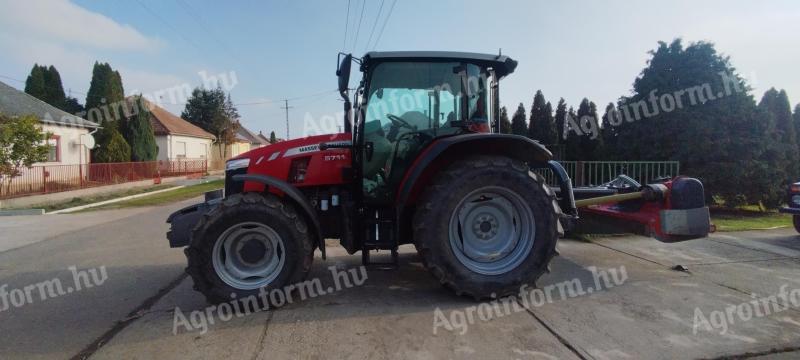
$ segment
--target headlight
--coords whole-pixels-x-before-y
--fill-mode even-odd
[[[800,206],[800,195],[793,195],[791,199],[794,204]]]
[[[237,159],[226,162],[226,171],[238,169],[243,168],[245,168],[249,166],[250,159],[249,158],[246,158],[242,159]]]

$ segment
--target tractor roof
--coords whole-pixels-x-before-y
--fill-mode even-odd
[[[498,77],[501,78],[513,72],[517,65],[516,61],[505,55],[497,55],[477,53],[440,51],[388,51],[386,52],[370,52],[365,55],[362,60],[362,66],[368,66],[372,63],[376,63],[386,61],[401,61],[405,60],[418,61],[447,61],[451,60],[456,61],[460,61],[490,66],[495,69]]]

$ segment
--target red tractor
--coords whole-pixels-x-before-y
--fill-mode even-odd
[[[182,209],[168,217],[172,227],[167,236],[172,247],[185,247],[189,273],[198,289],[212,303],[228,301],[233,292],[240,297],[302,281],[310,269],[316,248],[325,259],[325,239],[337,239],[351,255],[361,250],[363,264],[371,265],[370,252],[386,249],[396,264],[398,245],[414,244],[426,268],[437,280],[457,293],[477,298],[500,297],[516,293],[522,284],[533,284],[546,270],[556,251],[556,240],[579,218],[571,182],[566,172],[543,145],[526,137],[499,133],[499,80],[513,72],[518,63],[507,56],[449,52],[371,52],[359,59],[349,54],[339,54],[337,74],[345,111],[344,132],[289,140],[250,151],[226,162],[224,192],[207,193],[205,202]],[[670,198],[697,199],[702,208],[702,184],[675,191],[675,185],[647,187],[642,195],[662,208],[670,207]],[[705,236],[708,231],[708,217],[686,216],[686,209],[672,207],[672,218],[679,217],[680,240]],[[359,64],[363,77],[355,90],[354,105],[350,101],[349,80],[352,63]],[[552,172],[559,183],[550,188],[536,172],[539,168]],[[647,214],[664,215],[649,208]],[[630,212],[641,223],[638,211]],[[658,229],[668,236],[671,229]]]

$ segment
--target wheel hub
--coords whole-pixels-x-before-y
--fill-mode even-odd
[[[216,241],[212,253],[212,261],[215,272],[227,284],[237,289],[250,290],[266,286],[276,279],[285,263],[285,250],[282,238],[271,227],[259,222],[244,222],[232,226],[223,232]]]
[[[477,237],[483,240],[486,240],[496,235],[498,231],[498,223],[497,219],[490,214],[483,214],[478,216],[474,223],[473,229]]]
[[[467,195],[456,207],[450,221],[450,242],[456,256],[466,267],[475,272],[488,275],[494,275],[508,272],[520,265],[531,251],[535,235],[535,223],[532,211],[527,203],[521,196],[507,188],[490,186],[478,189]]]
[[[252,238],[240,243],[237,250],[238,254],[245,263],[249,265],[254,265],[259,263],[259,261],[264,259],[269,256],[270,249],[268,244],[257,239]]]

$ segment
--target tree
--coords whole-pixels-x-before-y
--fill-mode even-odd
[[[580,139],[581,135],[579,135],[582,130],[573,128],[571,124],[576,124],[579,122],[579,118],[573,107],[570,107],[566,113],[565,117],[564,130],[565,133],[564,148],[565,159],[571,161],[583,160],[581,151],[580,144]]]
[[[501,109],[500,116],[500,132],[505,134],[509,134],[512,133],[512,125],[510,120],[509,119],[507,109],[504,105]]]
[[[528,131],[526,121],[526,117],[524,105],[520,103],[516,111],[512,117],[511,121],[512,133],[516,135],[526,136]]]
[[[270,144],[273,144],[277,143],[277,139],[274,131],[271,131],[270,134],[269,140]]]
[[[618,156],[617,141],[617,127],[612,124],[612,116],[615,116],[614,111],[616,111],[616,107],[614,103],[610,103],[606,106],[604,114],[602,117],[601,133],[603,149],[602,153],[605,160],[625,160]]]
[[[121,112],[124,101],[124,92],[121,77],[118,71],[113,70],[107,62],[102,64],[95,62],[93,69],[93,73],[85,105],[87,112],[87,119],[102,125],[118,125],[118,122],[123,116]]]
[[[13,178],[19,176],[24,168],[30,168],[34,163],[46,161],[49,147],[43,140],[49,138],[50,134],[44,133],[39,124],[39,119],[32,115],[13,118],[0,114],[0,177],[4,181],[7,191]]]
[[[51,65],[46,70],[44,74],[45,84],[45,97],[44,101],[53,106],[62,110],[64,110],[66,103],[66,98],[60,75],[56,68]]]
[[[721,198],[728,207],[743,203],[756,203],[772,197],[771,192],[785,190],[780,188],[780,178],[768,161],[766,136],[772,126],[770,116],[758,111],[746,83],[736,72],[729,59],[718,54],[712,44],[705,42],[693,43],[685,47],[679,38],[669,44],[662,42],[653,50],[647,66],[634,81],[632,95],[621,99],[618,105],[624,121],[617,127],[618,152],[629,160],[676,160],[680,162],[682,173],[699,178],[704,184],[708,199]]]
[[[545,104],[544,115],[544,123],[549,125],[544,128],[542,137],[546,144],[550,145],[558,143],[558,136],[555,121],[553,115],[553,109],[552,105],[549,101]]]
[[[577,142],[574,148],[576,160],[583,160],[588,161],[599,160],[603,157],[599,154],[602,149],[602,137],[600,137],[600,129],[597,112],[597,108],[596,104],[584,98],[580,104],[578,109],[576,121],[580,128],[580,133],[576,131],[571,132],[572,139]]]
[[[122,161],[130,161],[130,146],[126,143],[128,150],[128,156],[124,156],[123,145],[118,143],[120,139],[125,142],[124,138],[121,134],[120,120],[124,117],[123,109],[125,104],[124,99],[124,91],[120,74],[112,69],[108,63],[94,63],[93,73],[86,101],[87,119],[103,126],[95,135],[97,146],[92,151],[93,160],[100,162],[110,159],[126,159]],[[115,140],[117,144],[111,145],[111,140],[117,135],[121,135]],[[106,151],[116,151],[116,154],[101,154]]]
[[[75,115],[80,113],[82,117],[85,115],[85,110],[84,106],[79,103],[78,99],[70,96],[65,98],[65,104],[63,110],[68,113]]]
[[[114,129],[108,133],[109,138],[107,142],[103,145],[104,147],[103,151],[98,151],[96,156],[94,157],[94,161],[101,163],[110,163],[127,162],[131,161],[131,148],[122,135],[118,130]]]
[[[43,65],[34,64],[30,74],[26,80],[25,92],[59,109],[64,110],[66,105],[66,98],[60,76],[56,68],[52,65],[48,67]]]
[[[554,118],[555,122],[557,141],[556,143],[560,145],[564,143],[566,138],[565,130],[566,128],[566,124],[567,106],[564,99],[562,97],[558,103],[556,109]]]
[[[34,64],[30,74],[27,78],[25,83],[25,87],[24,91],[28,94],[37,98],[45,102],[46,97],[45,86],[45,75],[46,67]]]
[[[215,144],[218,145],[220,158],[225,158],[227,154],[227,145],[233,143],[235,139],[239,116],[237,111],[230,98],[220,87],[211,90],[198,87],[194,89],[189,99],[188,99],[181,117],[216,136]]]
[[[123,135],[130,146],[130,157],[132,161],[152,161],[156,160],[158,153],[154,132],[150,120],[150,115],[148,105],[140,94],[131,98],[126,106],[130,106],[130,112],[132,114],[125,119],[123,128],[124,130]]]
[[[555,144],[556,137],[555,132],[555,125],[553,121],[552,108],[549,102],[546,101],[540,89],[535,94],[533,103],[531,108],[528,135],[532,139],[537,140],[543,144]]]
[[[775,132],[772,136],[783,156],[775,166],[784,171],[785,186],[795,181],[798,175],[798,161],[799,161],[795,126],[792,116],[792,110],[785,90],[778,91],[774,88],[770,88],[763,96],[758,106],[764,111],[768,112],[773,116],[775,123]]]
[[[800,136],[800,104],[797,104],[794,110],[793,120],[795,128],[795,132],[797,136]],[[797,139],[798,147],[798,153],[800,153],[800,139]]]

